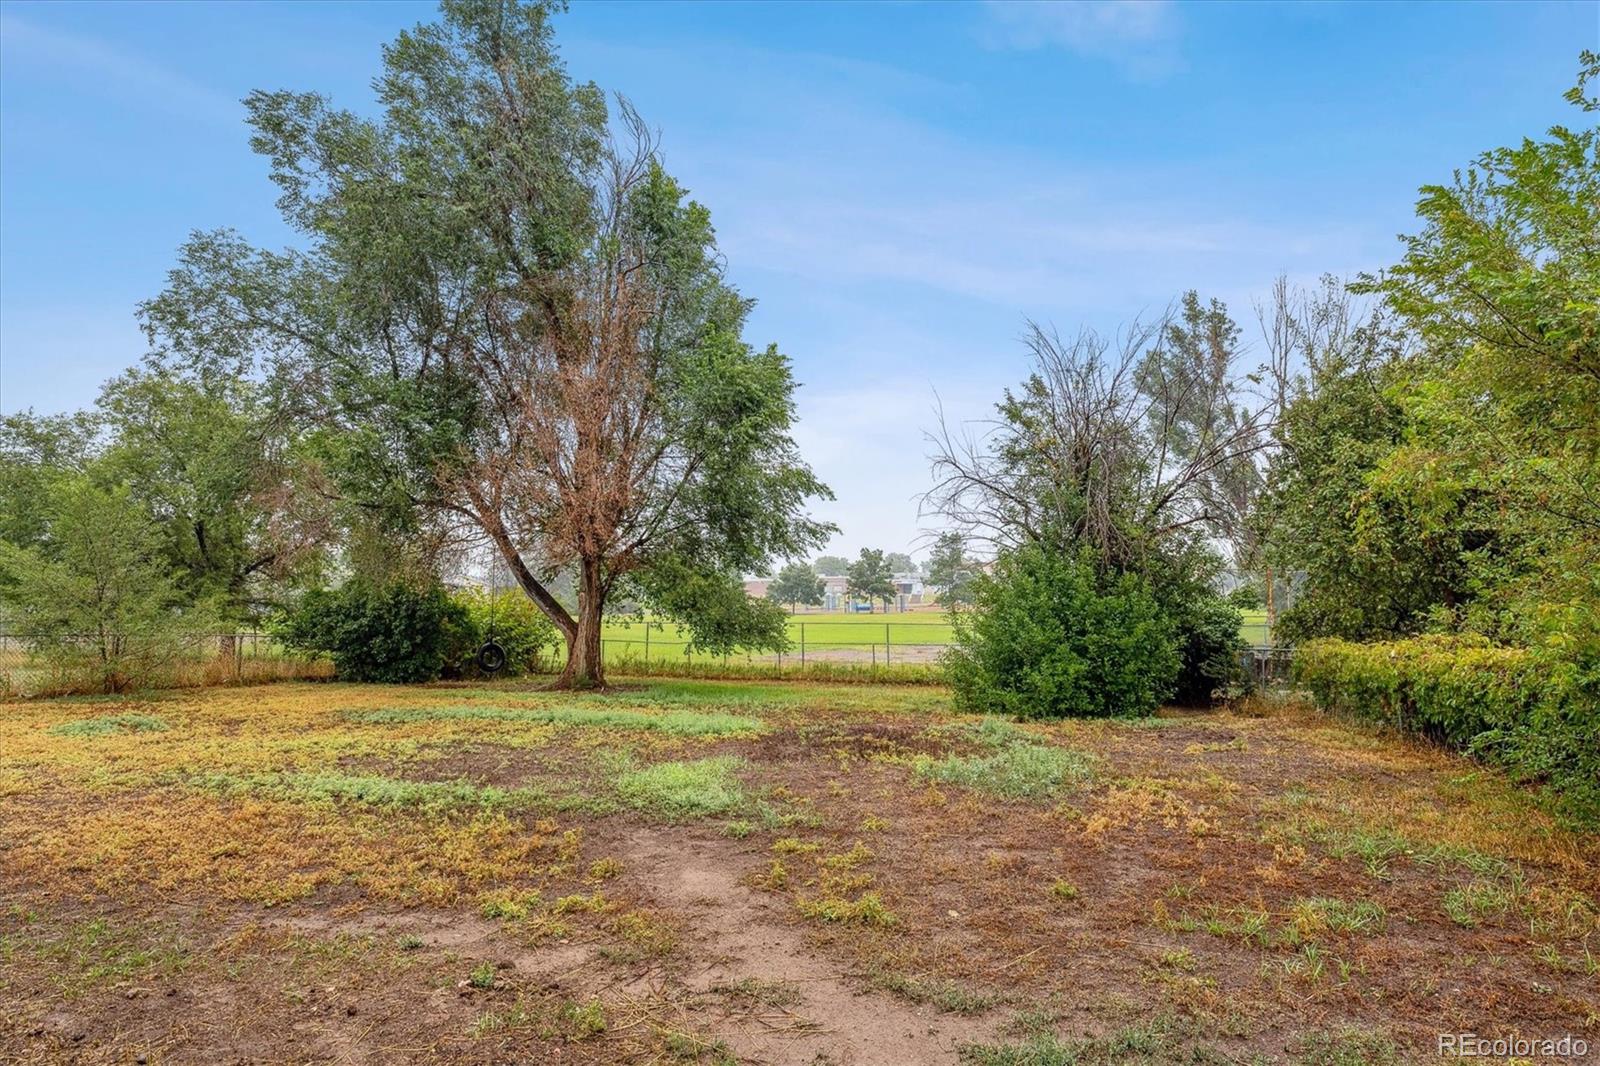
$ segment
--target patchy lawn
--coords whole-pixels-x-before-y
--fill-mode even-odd
[[[1446,753],[1304,712],[1188,714],[1136,722],[1017,725],[953,715],[940,688],[643,681],[601,697],[510,688],[287,685],[177,693],[150,700],[65,700],[0,706],[0,1061],[160,1061],[969,1063],[1202,1062],[1388,1063],[1432,1058],[1436,1032],[1600,1038],[1600,844],[1562,832],[1494,774]]]

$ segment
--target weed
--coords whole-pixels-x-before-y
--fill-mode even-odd
[[[892,992],[918,1004],[930,1004],[943,1012],[967,1015],[981,1013],[1003,1002],[1003,996],[993,993],[972,991],[951,980],[919,977],[878,970],[872,974],[870,979],[873,986]]]
[[[1049,890],[1052,897],[1065,901],[1073,901],[1079,899],[1080,891],[1076,885],[1064,879],[1056,879]]]
[[[735,1066],[738,1060],[724,1040],[710,1040],[682,1031],[668,1030],[661,1034],[662,1046],[672,1059],[679,1062],[711,1063],[715,1066]]]
[[[955,785],[1012,799],[1043,799],[1055,795],[1060,789],[1085,783],[1093,776],[1093,758],[1087,754],[1069,749],[1029,744],[1012,744],[990,755],[965,757],[952,755],[938,761],[923,755],[914,762],[915,773],[924,780]]]
[[[1448,917],[1456,924],[1465,927],[1475,927],[1485,919],[1498,916],[1507,912],[1513,904],[1513,894],[1503,886],[1488,881],[1475,880],[1445,892],[1443,899],[1443,908]]]
[[[431,721],[494,721],[518,723],[563,725],[602,729],[652,731],[681,736],[716,736],[760,733],[765,726],[756,719],[717,713],[675,712],[659,714],[606,709],[572,708],[509,708],[486,706],[404,708],[351,712],[347,716],[350,721],[367,724],[400,724]]]
[[[853,870],[872,859],[873,852],[858,840],[849,851],[828,856],[821,861],[821,865],[829,870],[842,871]]]
[[[762,886],[773,891],[782,891],[789,883],[789,872],[784,863],[778,859],[773,859],[767,873],[761,880]]]
[[[1357,1028],[1345,1028],[1330,1032],[1315,1032],[1303,1035],[1295,1048],[1297,1066],[1387,1066],[1401,1061],[1399,1052],[1393,1040],[1381,1033]]]
[[[854,901],[849,901],[836,897],[826,897],[814,900],[801,900],[798,904],[801,913],[809,917],[832,923],[847,923],[886,927],[896,924],[897,918],[884,904],[876,892],[864,894]]]
[[[1376,933],[1382,930],[1386,919],[1385,911],[1381,906],[1370,901],[1349,902],[1332,898],[1313,897],[1296,899],[1290,906],[1290,922],[1297,935],[1303,938],[1312,938],[1326,932]]]
[[[96,737],[125,732],[137,733],[144,732],[164,732],[170,727],[165,720],[157,716],[138,713],[127,713],[81,719],[60,723],[49,728],[47,732],[50,736]]]
[[[785,837],[774,841],[770,849],[778,855],[792,854],[813,853],[820,850],[820,845],[813,842],[806,842],[794,837]]]
[[[401,951],[413,951],[418,950],[425,946],[425,941],[421,937],[414,934],[405,934],[398,939],[397,946]]]
[[[613,858],[603,858],[592,862],[588,869],[587,879],[592,882],[601,882],[613,879],[621,874],[624,868],[622,863],[618,860]]]
[[[578,1042],[604,1033],[608,1027],[604,1006],[599,999],[592,998],[582,1004],[569,1004],[563,1011],[563,1016],[570,1027],[573,1039]]]
[[[496,972],[494,964],[486,961],[474,968],[469,976],[468,981],[471,987],[483,990],[492,989],[496,982]]]
[[[725,812],[741,804],[745,796],[734,772],[743,764],[738,758],[723,756],[688,762],[669,762],[622,774],[617,781],[618,793],[629,806],[673,821]]]

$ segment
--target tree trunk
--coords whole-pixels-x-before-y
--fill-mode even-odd
[[[605,684],[601,638],[604,598],[599,560],[586,558],[580,561],[578,618],[575,630],[567,637],[568,661],[558,682],[562,688],[603,688]]]

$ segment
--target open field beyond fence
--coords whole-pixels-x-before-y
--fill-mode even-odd
[[[1287,705],[1130,721],[1019,726],[953,714],[940,687],[620,680],[616,692],[576,696],[527,686],[298,684],[0,704],[0,1061],[275,1061],[661,1063],[1398,1063],[1432,1059],[1437,1032],[1600,1040],[1600,846],[1559,828],[1500,776],[1457,756]]]
[[[781,653],[759,651],[713,654],[691,649],[688,635],[672,623],[651,623],[627,616],[608,619],[603,628],[602,653],[611,668],[668,676],[810,677],[815,679],[928,681],[939,679],[939,659],[954,635],[948,616],[941,612],[914,612],[872,615],[840,613],[796,614],[788,622],[790,649]],[[174,687],[331,678],[333,669],[326,659],[295,653],[265,632],[206,634],[171,653],[152,677],[157,684]],[[30,695],[101,688],[52,668],[28,641],[0,632],[0,694]],[[1251,645],[1267,644],[1264,612],[1247,613],[1241,635]],[[541,655],[542,669],[557,670],[565,649],[554,645]]]

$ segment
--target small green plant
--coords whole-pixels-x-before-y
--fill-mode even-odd
[[[897,994],[915,1003],[932,1005],[943,1012],[967,1015],[981,1013],[1003,1002],[1004,997],[996,993],[979,992],[968,989],[951,980],[916,977],[882,970],[872,973],[871,982],[874,986]]]
[[[722,813],[739,806],[745,796],[736,774],[743,762],[735,757],[721,756],[690,762],[668,762],[621,774],[617,782],[617,791],[627,805],[672,821]]]
[[[1063,901],[1073,901],[1078,899],[1080,895],[1079,887],[1064,879],[1056,879],[1050,887],[1050,896]]]
[[[1481,880],[1475,880],[1445,892],[1442,909],[1455,924],[1465,927],[1475,927],[1486,919],[1506,913],[1512,907],[1513,899],[1511,893],[1501,885]]]
[[[569,1025],[574,1041],[581,1041],[604,1033],[609,1028],[604,1007],[600,1000],[592,998],[582,1004],[569,1004],[562,1014]]]
[[[425,941],[421,937],[414,934],[405,934],[398,939],[397,945],[400,950],[409,952],[418,950],[425,946]]]
[[[496,972],[494,964],[486,961],[482,963],[473,970],[469,976],[468,981],[471,987],[483,990],[492,989],[496,982]]]
[[[885,927],[895,925],[898,919],[886,906],[876,892],[869,892],[852,901],[834,897],[799,901],[800,912],[809,917],[832,923],[849,923]]]
[[[1051,746],[1017,743],[1006,746],[993,754],[967,757],[952,755],[936,761],[924,755],[913,764],[918,777],[943,784],[951,784],[1012,799],[1047,799],[1065,787],[1076,786],[1089,780],[1093,774],[1093,758],[1085,753]]]
[[[614,858],[602,858],[591,863],[587,873],[587,879],[592,882],[601,882],[610,880],[620,876],[624,868],[622,863]]]
[[[706,1039],[687,1032],[671,1030],[661,1033],[662,1046],[675,1062],[709,1063],[713,1066],[736,1066],[738,1060],[725,1041]]]
[[[58,723],[47,730],[48,735],[56,736],[98,737],[119,733],[163,732],[169,729],[168,723],[158,716],[139,713],[126,713],[115,715],[107,715]]]

